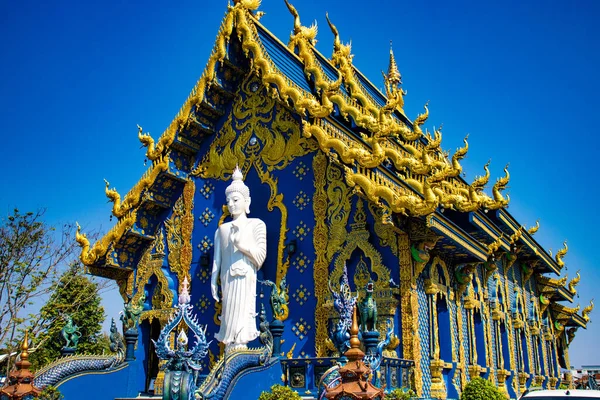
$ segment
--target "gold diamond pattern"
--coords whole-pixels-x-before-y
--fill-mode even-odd
[[[294,325],[291,330],[302,340],[308,333],[312,327],[302,318],[300,318]]]
[[[214,190],[214,185],[210,182],[205,182],[203,186],[200,190],[200,193],[207,199],[208,199]]]
[[[308,299],[311,295],[311,293],[307,288],[302,285],[304,284],[300,284],[300,287],[294,292],[293,297],[300,305],[303,305]]]
[[[307,166],[301,161],[300,161],[294,170],[294,174],[301,182],[307,174],[308,170]]]
[[[202,283],[206,283],[210,277],[210,273],[207,268],[203,268],[201,272],[197,274],[197,276],[200,280]]]
[[[208,236],[204,236],[204,238],[203,238],[198,246],[199,249],[204,252],[208,252],[212,248],[213,244],[211,240]]]
[[[305,193],[306,192],[300,191],[293,201],[293,204],[300,210],[302,210],[307,207],[310,201],[310,200],[309,196]]]
[[[303,273],[306,269],[310,267],[311,260],[305,255],[301,252],[300,252],[296,258],[292,261],[292,265],[301,273]]]
[[[210,300],[207,296],[203,294],[200,298],[196,304],[196,308],[200,310],[201,314],[207,311],[211,305],[211,301]]]
[[[214,219],[214,215],[211,210],[207,207],[203,212],[199,219],[206,228],[210,222]]]
[[[295,227],[292,233],[301,241],[303,241],[308,234],[312,230],[302,221],[300,221],[299,225]]]

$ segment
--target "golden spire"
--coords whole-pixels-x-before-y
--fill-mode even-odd
[[[397,85],[402,83],[401,79],[401,75],[398,69],[393,52],[392,45],[392,41],[390,41],[390,57],[388,70],[387,77],[388,82],[393,85]]]
[[[29,355],[28,350],[28,331],[25,332],[25,337],[21,346],[21,351],[20,360],[15,365],[17,368],[10,373],[7,380],[7,386],[2,387],[0,390],[0,395],[3,395],[2,398],[17,399],[27,398],[30,396],[34,398],[40,395],[41,390],[33,385],[34,375],[29,369],[31,365],[28,359]]]

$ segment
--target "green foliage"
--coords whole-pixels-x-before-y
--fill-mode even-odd
[[[480,377],[476,377],[469,382],[464,389],[460,398],[462,400],[506,400],[506,397],[489,381]]]
[[[61,330],[65,325],[65,316],[70,316],[74,324],[78,326],[81,334],[77,348],[77,353],[99,354],[109,350],[107,341],[101,333],[101,325],[105,318],[104,310],[101,304],[101,298],[99,294],[98,285],[85,276],[79,265],[74,264],[60,277],[57,287],[46,304],[40,309],[40,317],[47,321],[51,321],[43,332],[36,336],[34,345],[41,345],[30,357],[33,371],[60,357],[60,350],[66,343],[61,334]]]
[[[301,396],[289,387],[276,384],[271,387],[269,392],[263,391],[259,397],[259,400],[302,400]]]
[[[409,388],[397,388],[385,395],[385,400],[409,400],[412,398],[416,397],[416,393],[412,390]]]
[[[59,268],[69,263],[75,257],[76,243],[72,236],[72,227],[65,225],[61,231],[43,221],[44,211],[22,213],[16,208],[11,214],[0,220],[0,346],[3,352],[10,353],[16,352],[23,338],[25,325],[31,330],[30,337],[35,337],[41,324],[38,313],[32,312],[31,308],[37,305],[53,291],[59,275]],[[5,370],[10,371],[14,359],[9,359]]]
[[[38,397],[38,400],[59,400],[63,399],[63,396],[59,390],[55,387],[51,385],[47,385],[44,389],[40,394]]]

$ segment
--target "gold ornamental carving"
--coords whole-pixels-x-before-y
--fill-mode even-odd
[[[314,182],[315,190],[313,197],[313,208],[315,219],[315,223],[313,233],[313,243],[315,250],[314,272],[313,272],[315,292],[317,303],[315,311],[315,328],[316,334],[315,339],[316,353],[317,357],[325,357],[327,353],[325,346],[319,345],[326,343],[328,338],[327,325],[328,312],[325,307],[327,296],[329,271],[328,270],[329,265],[327,257],[327,245],[328,231],[326,222],[327,218],[327,208],[328,202],[326,190],[326,180],[327,158],[323,153],[317,152],[313,159]]]

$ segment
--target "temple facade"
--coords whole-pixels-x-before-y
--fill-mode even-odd
[[[117,280],[123,300],[140,306],[138,346],[127,367],[131,372],[120,397],[134,397],[139,393],[162,393],[165,376],[153,345],[175,310],[185,278],[198,325],[205,326],[209,341],[219,329],[221,306],[211,295],[210,282],[216,228],[229,218],[225,203],[225,190],[237,165],[252,193],[250,216],[263,220],[267,227],[267,258],[258,274],[257,313],[264,303],[268,320],[280,320],[284,330],[274,336],[279,372],[254,380],[288,385],[304,396],[317,396],[319,380],[341,355],[334,336],[340,317],[333,300],[337,289],[345,286],[346,295],[376,304],[376,313],[368,332],[379,332],[369,339],[379,348],[378,385],[388,391],[395,387],[411,387],[421,398],[457,398],[470,379],[480,375],[494,382],[511,399],[531,386],[558,387],[569,364],[568,348],[578,328],[586,328],[593,305],[571,307],[579,277],[561,277],[567,245],[553,256],[534,240],[538,226],[524,227],[507,212],[508,198],[502,193],[509,181],[508,170],[486,189],[491,179],[487,164],[472,183],[463,179],[461,161],[469,151],[467,139],[453,155],[443,151],[441,129],[428,133],[423,129],[430,111],[410,117],[405,114],[401,76],[392,51],[384,78],[384,94],[351,64],[353,56],[332,21],[327,20],[335,38],[331,57],[326,57],[313,46],[317,28],[304,26],[296,9],[288,3],[294,32],[286,45],[261,24],[257,1],[236,0],[224,17],[205,70],[179,112],[160,138],[154,139],[140,128],[139,135],[152,165],[125,197],[105,185],[117,222],[106,235],[93,244],[78,230],[77,239],[82,248],[81,259],[91,274]],[[214,339],[201,363],[201,375],[209,375],[223,357],[224,348]],[[272,293],[284,300],[277,314],[268,306]]]

